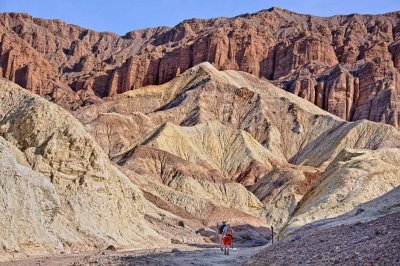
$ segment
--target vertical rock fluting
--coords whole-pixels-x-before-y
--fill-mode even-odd
[[[0,14],[0,32],[3,36],[0,49],[0,64],[2,76],[15,82],[36,93],[49,98],[67,108],[74,108],[97,101],[103,97],[117,94],[144,86],[165,83],[191,67],[205,61],[212,63],[217,68],[223,70],[240,70],[272,80],[281,87],[347,120],[367,119],[397,125],[399,121],[398,77],[400,69],[400,17],[398,12],[381,15],[352,15],[324,18],[298,14],[277,8],[273,8],[253,14],[247,14],[232,18],[221,18],[205,20],[197,19],[186,20],[173,28],[160,27],[130,32],[123,37],[110,33],[100,33],[64,23],[58,20],[35,19],[25,14]]]

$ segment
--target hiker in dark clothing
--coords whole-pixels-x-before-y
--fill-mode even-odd
[[[220,245],[221,251],[225,250],[224,249],[223,240],[223,231],[226,225],[226,221],[223,221],[221,225],[219,226],[218,230]]]

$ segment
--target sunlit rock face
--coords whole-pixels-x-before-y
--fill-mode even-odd
[[[386,123],[399,127],[399,75],[400,65],[399,48],[400,20],[397,12],[381,15],[342,15],[325,18],[299,14],[278,8],[274,8],[253,14],[246,14],[232,18],[194,19],[183,21],[173,28],[161,27],[129,32],[124,36],[108,33],[100,33],[56,20],[37,19],[25,14],[4,13],[0,17],[0,72],[2,76],[69,109],[97,102],[106,96],[111,96],[147,85],[164,84],[193,66],[206,61],[211,63],[219,70],[239,70],[272,80],[280,87],[295,94],[340,117],[349,121],[365,119]]]
[[[102,248],[109,245],[138,247],[147,243],[167,242],[164,237],[156,232],[144,218],[144,205],[146,201],[139,188],[132,183],[129,179],[113,166],[106,155],[79,121],[62,108],[28,91],[9,81],[0,80],[0,164],[0,178],[1,185],[0,196],[5,205],[1,206],[3,215],[1,231],[2,250],[0,254],[5,252],[7,256],[15,257],[27,255],[64,252],[79,252]]]
[[[283,232],[288,232],[311,222],[337,216],[353,209],[356,205],[379,196],[400,184],[400,180],[395,169],[399,164],[396,158],[400,147],[400,133],[393,126],[367,121],[348,122],[321,109],[308,101],[285,91],[264,80],[244,72],[228,70],[219,71],[209,63],[201,63],[168,82],[158,86],[148,86],[120,94],[74,112],[77,117],[114,161],[123,169],[152,178],[145,183],[148,191],[156,191],[157,196],[179,205],[195,216],[204,215],[206,199],[212,200],[213,204],[232,207],[251,215],[262,218],[266,223]],[[243,188],[232,182],[243,184],[251,193],[247,194]]]

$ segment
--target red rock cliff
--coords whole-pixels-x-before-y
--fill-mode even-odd
[[[381,15],[352,15],[324,18],[298,14],[277,8],[231,18],[221,18],[205,20],[195,19],[185,21],[172,28],[161,27],[130,32],[123,37],[110,33],[99,33],[55,20],[36,19],[24,14],[0,14],[0,32],[1,36],[0,55],[1,75],[41,95],[46,96],[68,108],[76,108],[108,96],[150,84],[160,84],[170,80],[192,66],[204,61],[212,62],[217,68],[241,70],[269,79],[283,88],[347,120],[369,119],[399,126],[400,62],[400,12]]]

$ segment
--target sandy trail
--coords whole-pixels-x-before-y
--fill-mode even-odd
[[[76,266],[87,265],[155,265],[159,266],[192,265],[200,266],[217,265],[240,265],[247,261],[252,256],[266,246],[253,247],[243,246],[234,247],[229,256],[224,255],[220,250],[218,246],[214,244],[194,244],[187,246],[175,246],[175,252],[172,248],[166,249],[141,250],[118,252],[106,251],[89,254],[59,256],[53,257],[44,257],[27,259],[18,261],[8,262],[5,264],[0,263],[0,265],[10,265],[14,266],[31,265],[47,265],[51,266],[66,265]]]

